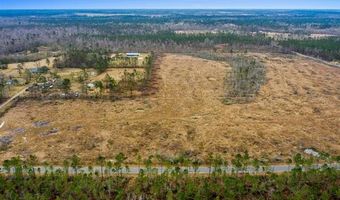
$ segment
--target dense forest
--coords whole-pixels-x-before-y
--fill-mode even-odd
[[[69,67],[78,68],[88,68],[92,67],[96,68],[99,72],[103,72],[109,65],[109,57],[105,54],[107,54],[107,52],[99,51],[95,51],[88,49],[78,49],[70,48],[59,58],[54,62],[54,67],[59,68]]]
[[[135,51],[144,52],[148,51],[163,52],[196,52],[202,50],[210,49],[219,44],[228,44],[233,49],[268,49],[272,51],[276,43],[271,39],[264,36],[263,32],[289,33],[304,36],[311,34],[323,34],[340,35],[340,19],[339,11],[323,11],[291,10],[285,11],[259,10],[219,10],[215,11],[207,10],[77,10],[27,10],[19,11],[14,10],[10,11],[0,11],[0,62],[7,63],[18,61],[33,60],[43,57],[42,55],[30,56],[27,52],[36,52],[38,47],[45,46],[49,48],[49,54],[59,50],[64,51],[71,47],[81,49],[90,48],[95,50],[99,49],[113,52],[118,50],[123,51]],[[336,37],[328,40],[329,45],[324,44],[325,41],[321,41],[314,39],[296,42],[291,40],[279,42],[284,50],[294,50],[311,55],[315,55],[328,60],[338,59],[338,49],[339,39]],[[314,48],[315,44],[319,48]]]
[[[323,59],[330,61],[335,60],[340,60],[340,38],[338,37],[329,37],[331,38],[319,39],[314,39],[294,40],[290,39],[285,41],[280,41],[280,45],[281,45],[290,49],[291,50],[304,54],[322,58]]]

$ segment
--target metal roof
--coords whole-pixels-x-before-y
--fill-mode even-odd
[[[139,53],[126,53],[127,56],[139,56],[141,54]]]

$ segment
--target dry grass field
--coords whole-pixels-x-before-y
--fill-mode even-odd
[[[103,73],[97,76],[93,77],[91,77],[91,81],[99,80],[103,80],[105,77],[107,73],[109,75],[117,81],[122,79],[125,69],[128,73],[132,73],[135,70],[140,73],[143,74],[145,70],[143,69],[145,68],[109,68]]]
[[[224,78],[229,66],[223,63],[205,60],[182,55],[166,54],[162,61],[159,73],[159,92],[152,96],[114,102],[73,100],[65,101],[29,101],[21,102],[2,117],[0,121],[5,121],[5,125],[0,130],[0,135],[4,135],[23,127],[24,132],[17,135],[8,150],[0,152],[0,161],[18,155],[25,156],[36,154],[40,161],[47,161],[61,164],[64,159],[74,154],[79,155],[84,161],[93,163],[99,154],[111,159],[119,152],[125,153],[132,161],[139,154],[145,157],[151,154],[173,155],[182,153],[205,159],[209,153],[218,153],[229,159],[236,153],[248,150],[251,155],[267,157],[273,161],[282,162],[296,152],[302,152],[304,148],[314,147],[318,150],[340,155],[340,68],[334,68],[296,57],[286,57],[268,54],[252,54],[266,65],[268,80],[253,103],[226,105],[222,104],[224,89]],[[38,128],[34,123],[40,121],[49,122]],[[50,134],[46,134],[51,130],[57,130]]]

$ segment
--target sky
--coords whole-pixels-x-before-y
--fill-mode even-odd
[[[0,9],[240,9],[312,9],[340,9],[340,0],[0,0]]]

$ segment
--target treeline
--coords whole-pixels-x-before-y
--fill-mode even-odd
[[[329,61],[338,60],[339,62],[340,58],[340,37],[328,37],[330,38],[318,39],[314,39],[294,40],[290,39],[288,40],[284,40],[279,42],[280,45],[293,51],[312,56],[321,58],[322,59]]]
[[[125,199],[245,199],[340,199],[339,185],[340,171],[331,167],[329,157],[321,157],[326,161],[320,169],[313,168],[309,159],[298,154],[291,159],[294,164],[290,172],[275,174],[267,170],[261,170],[260,161],[256,159],[252,160],[247,153],[237,155],[232,162],[234,169],[231,174],[225,172],[223,167],[227,165],[217,156],[212,156],[209,174],[201,175],[197,173],[189,174],[187,169],[191,167],[197,169],[200,163],[196,161],[182,166],[183,160],[176,159],[165,167],[164,171],[160,173],[153,168],[153,160],[158,157],[150,157],[144,160],[138,175],[132,176],[122,172],[129,169],[126,163],[127,157],[121,153],[116,155],[114,160],[108,160],[102,156],[98,156],[96,164],[100,167],[95,172],[93,167],[88,167],[88,172],[82,173],[80,169],[82,165],[80,158],[75,155],[64,161],[63,169],[54,170],[52,166],[45,162],[43,174],[42,169],[33,167],[38,163],[37,157],[31,156],[25,161],[17,157],[4,161],[3,165],[5,174],[0,175],[0,199],[7,199]],[[255,168],[252,174],[242,171],[245,167],[251,165]],[[72,175],[70,169],[74,170]]]
[[[33,51],[41,46],[53,47],[53,49],[64,51],[71,47],[82,49],[91,49],[95,51],[102,49],[109,51],[138,51],[143,52],[148,51],[163,52],[190,53],[202,50],[212,49],[216,44],[228,44],[234,48],[242,50],[251,49],[257,50],[261,49],[273,51],[271,40],[263,35],[253,33],[261,31],[299,33],[306,34],[317,33],[319,29],[324,29],[323,33],[338,34],[339,22],[338,11],[288,11],[256,10],[252,11],[234,10],[226,12],[222,10],[218,11],[204,10],[166,10],[162,11],[156,10],[99,11],[67,11],[63,10],[57,11],[14,11],[0,12],[0,16],[6,16],[0,19],[0,62],[7,63],[14,61],[25,61],[34,59],[22,53],[29,50]],[[339,48],[327,47],[325,43],[339,46],[338,40],[322,41],[311,41],[300,41],[296,40],[282,41],[281,45],[288,49],[294,49],[300,52],[330,60],[338,57]],[[195,34],[175,34],[176,31],[192,32],[199,31],[210,31],[215,33]],[[91,17],[91,13],[96,14]]]
[[[176,34],[172,29],[176,29],[181,28],[190,30],[203,27],[193,24],[186,24],[179,27],[175,24],[167,25],[170,27],[165,26],[146,24],[116,24],[112,27],[106,24],[89,26],[87,25],[61,27],[61,24],[41,26],[23,27],[0,29],[0,55],[7,56],[14,53],[22,52],[28,50],[33,50],[40,46],[48,46],[56,49],[63,50],[67,49],[71,46],[79,49],[91,49],[95,50],[104,49],[112,51],[145,51],[168,52],[185,52],[199,50],[203,48],[211,48],[217,44],[252,45],[270,45],[270,39],[266,38],[262,35],[245,35],[223,32],[215,34],[210,33],[202,34]],[[21,58],[15,59],[18,55],[11,60],[24,60]]]
[[[151,80],[152,76],[152,72],[155,64],[156,56],[154,52],[151,52],[150,56],[147,56],[145,59],[145,73],[144,78],[146,82]]]
[[[100,73],[104,72],[109,66],[109,58],[110,57],[106,56],[107,52],[101,51],[94,51],[86,49],[82,49],[70,48],[61,58],[57,58],[54,62],[54,67],[59,68],[71,67],[72,68],[94,68]]]
[[[103,34],[95,35],[81,34],[77,43],[72,43],[78,48],[82,48],[82,46],[95,49],[99,47],[116,51],[116,50],[128,52],[129,51],[136,51],[143,52],[148,51],[163,52],[188,53],[205,50],[210,50],[219,44],[227,44],[234,49],[258,49],[259,47],[266,48],[271,48],[271,39],[266,37],[262,34],[241,34],[221,32],[219,33],[184,34],[179,34],[169,31],[162,31],[162,32],[142,34],[126,35],[107,35]]]
[[[127,36],[123,35],[110,37],[110,38],[118,40],[123,40],[127,39],[134,40],[146,40],[157,41],[162,42],[173,41],[179,44],[188,43],[202,43],[202,42],[218,44],[228,43],[231,44],[236,43],[247,44],[251,44],[266,45],[270,44],[270,39],[261,34],[253,35],[246,35],[231,33],[219,32],[221,33],[208,33],[190,34],[167,32],[162,32],[154,34],[135,35],[131,35]]]
[[[187,45],[196,46],[194,45],[201,46],[212,47],[212,45],[221,44],[236,44],[259,45],[270,45],[272,41],[261,34],[250,35],[250,34],[246,35],[231,33],[222,32],[218,33],[210,33],[188,34],[180,34],[172,32],[159,32],[152,34],[131,35],[101,36],[95,36],[98,37],[106,37],[111,40],[120,41],[128,40],[133,41],[151,41],[159,43],[175,43],[181,45],[185,44]]]

